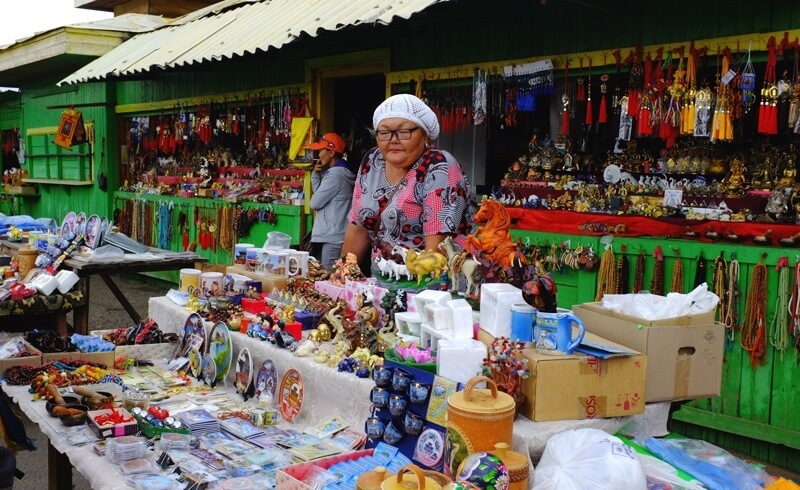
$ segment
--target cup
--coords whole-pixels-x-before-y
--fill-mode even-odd
[[[383,439],[387,444],[394,445],[398,444],[402,439],[404,435],[403,431],[397,424],[394,420],[390,420],[385,426],[383,434]]]
[[[371,394],[370,398],[373,404],[377,407],[385,407],[389,404],[390,396],[389,391],[381,387],[376,386],[371,390]]]
[[[407,391],[408,387],[413,379],[412,373],[400,368],[396,368],[392,376],[392,388],[394,391],[403,393]]]
[[[275,408],[265,408],[264,424],[269,426],[276,425],[278,417],[278,410]]]
[[[192,268],[184,268],[179,270],[179,290],[191,294],[200,287],[201,270]]]
[[[238,265],[246,265],[246,260],[247,250],[250,248],[254,248],[255,246],[254,244],[246,243],[238,243],[234,245],[234,263]]]
[[[409,384],[408,392],[411,403],[420,404],[425,403],[428,397],[430,390],[430,385],[416,380]]]
[[[585,327],[582,321],[571,313],[563,312],[551,313],[537,312],[536,317],[536,325],[534,329],[534,340],[536,348],[539,352],[556,354],[572,354],[582,341],[585,335]],[[572,338],[573,324],[577,325],[578,329],[578,337]]]
[[[215,297],[222,294],[224,285],[224,274],[220,272],[205,272],[201,274],[201,288],[203,295],[208,296]]]
[[[399,417],[405,414],[408,404],[408,399],[404,396],[396,393],[389,396],[388,405],[390,413],[394,416]]]
[[[422,431],[424,424],[424,418],[412,412],[408,411],[405,415],[403,423],[403,427],[406,433],[412,435],[419,435]]]
[[[306,277],[308,273],[309,252],[290,249],[284,249],[283,251],[287,253],[289,257],[288,270],[288,275],[293,276]]]
[[[373,370],[373,379],[376,385],[380,387],[384,387],[388,386],[391,382],[392,378],[392,368],[385,366],[375,366]]]
[[[533,331],[537,310],[533,307],[526,303],[515,303],[511,305],[511,339],[516,341],[529,342],[533,341]]]
[[[250,247],[246,249],[245,264],[247,270],[251,271],[255,271],[259,264],[259,259],[261,254],[264,250],[263,248],[255,247]]]
[[[368,417],[365,423],[365,431],[368,436],[375,438],[379,438],[383,436],[385,429],[386,425],[380,418],[376,416],[371,416],[373,417]]]

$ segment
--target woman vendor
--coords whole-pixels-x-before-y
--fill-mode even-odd
[[[371,250],[387,252],[397,245],[420,250],[436,250],[439,243],[447,236],[452,236],[463,248],[465,237],[474,230],[470,204],[471,192],[467,178],[460,165],[451,154],[433,146],[431,142],[438,137],[440,128],[437,116],[422,100],[410,94],[398,94],[387,99],[374,111],[373,124],[377,146],[365,154],[357,175],[348,225],[341,254],[354,253],[363,265]]]

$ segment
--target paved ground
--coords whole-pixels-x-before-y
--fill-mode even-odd
[[[29,421],[22,414],[28,436],[34,439],[38,449],[30,452],[24,451],[17,454],[18,467],[27,474],[25,478],[14,485],[15,490],[42,490],[47,488],[47,438],[39,431],[37,426]],[[92,295],[90,309],[90,329],[110,329],[132,324],[127,314],[100,280],[92,282]],[[127,275],[125,276],[115,276],[115,280],[132,304],[142,316],[146,316],[149,297],[165,295],[171,284],[137,275]],[[800,475],[788,471],[782,468],[767,465],[767,470],[770,474],[784,476],[800,483]],[[73,476],[74,489],[86,490],[90,488],[86,479],[76,471]],[[99,467],[100,472],[108,469]],[[740,458],[745,456],[739,453]]]

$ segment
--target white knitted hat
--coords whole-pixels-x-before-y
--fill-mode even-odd
[[[438,119],[435,113],[420,99],[413,95],[407,94],[399,94],[390,97],[383,102],[376,108],[373,118],[373,128],[377,129],[378,125],[385,119],[394,117],[406,119],[414,123],[425,131],[427,135],[431,140],[435,140],[438,136],[440,131],[440,127]]]

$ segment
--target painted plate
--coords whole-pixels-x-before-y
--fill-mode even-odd
[[[191,313],[187,318],[181,333],[180,348],[178,351],[178,357],[186,357],[193,346],[202,354],[206,351],[207,344],[207,340],[202,318],[196,313]]]
[[[233,355],[232,343],[229,331],[225,322],[216,322],[211,331],[208,346],[208,351],[213,357],[215,361],[217,369],[217,381],[223,381],[227,375],[230,369]]]
[[[97,247],[99,235],[100,227],[100,219],[98,215],[94,214],[89,217],[89,218],[86,224],[86,229],[85,234],[86,244],[89,248],[94,249]]]
[[[279,410],[284,419],[290,422],[296,418],[301,409],[304,395],[304,388],[301,374],[297,370],[292,368],[287,371],[284,375],[280,386],[279,395]]]
[[[253,363],[251,355],[248,348],[244,347],[240,352],[237,358],[236,369],[236,376],[235,385],[237,393],[245,394],[248,390],[253,378]]]
[[[215,383],[217,372],[217,368],[213,357],[211,354],[207,354],[203,357],[202,366],[202,380],[210,386]]]
[[[200,379],[201,370],[202,366],[202,355],[199,349],[192,347],[189,351],[188,355],[189,359],[189,370],[192,376],[198,379]]]
[[[82,212],[78,213],[77,218],[75,224],[73,228],[73,232],[77,235],[85,234],[87,219],[86,213],[82,211]]]
[[[275,400],[275,396],[277,387],[277,369],[274,361],[268,359],[263,362],[256,379],[256,398],[260,399],[262,396],[268,396],[271,400]]]
[[[441,462],[445,447],[444,437],[442,433],[431,428],[427,428],[418,436],[414,454],[414,458],[427,467],[434,467]]]
[[[61,232],[62,238],[65,238],[65,232],[73,232],[74,227],[77,220],[77,214],[71,211],[67,213],[62,221],[61,228]]]

